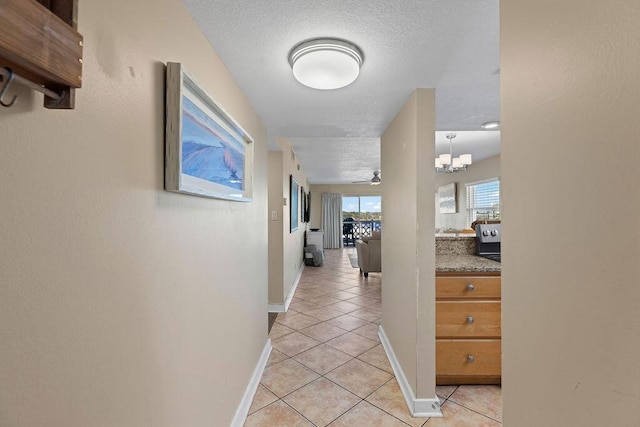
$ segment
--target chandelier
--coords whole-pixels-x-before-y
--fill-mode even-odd
[[[440,155],[441,156],[435,158],[435,167],[436,173],[451,173],[466,170],[468,166],[472,164],[472,154],[463,154],[456,158],[453,158],[453,146],[452,141],[458,135],[454,132],[446,134],[446,136],[449,141],[449,153]]]

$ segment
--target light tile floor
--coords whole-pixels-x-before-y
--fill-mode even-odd
[[[245,426],[384,426],[500,426],[502,419],[502,396],[500,386],[437,386],[436,392],[442,403],[443,418],[412,418],[408,411],[406,404],[378,336],[382,314],[381,299],[381,273],[370,273],[366,279],[350,264],[347,254],[354,249],[326,250],[324,267],[306,267],[287,313],[279,314],[270,332],[273,349],[251,407]]]

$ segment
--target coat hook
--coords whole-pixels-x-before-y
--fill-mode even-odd
[[[10,84],[14,78],[14,74],[12,70],[8,68],[5,69],[7,70],[9,75],[5,83],[0,91],[0,104],[5,107],[9,107],[13,106],[17,98],[15,94],[12,100],[8,103],[5,103],[2,99],[8,89]]]

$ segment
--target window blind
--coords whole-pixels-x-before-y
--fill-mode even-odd
[[[467,206],[467,223],[470,224],[476,220],[493,219],[500,219],[500,183],[498,179],[475,183],[470,183],[466,185]]]

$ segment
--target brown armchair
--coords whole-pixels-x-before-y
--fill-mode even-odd
[[[368,236],[356,241],[356,245],[358,264],[361,272],[367,278],[369,272],[381,272],[381,232],[375,231],[372,236]]]

